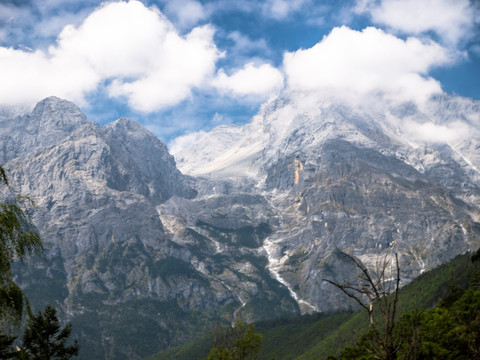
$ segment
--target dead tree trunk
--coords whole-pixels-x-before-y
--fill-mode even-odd
[[[381,262],[378,262],[375,270],[371,272],[353,256],[344,253],[355,265],[360,272],[358,284],[340,284],[327,279],[322,279],[338,288],[349,297],[353,299],[367,312],[369,321],[369,326],[373,339],[373,351],[380,359],[395,360],[398,348],[394,334],[395,323],[397,315],[398,301],[398,294],[400,282],[400,270],[398,260],[398,254],[394,252],[394,259],[393,264],[387,253]],[[379,315],[374,315],[375,309],[378,309]]]

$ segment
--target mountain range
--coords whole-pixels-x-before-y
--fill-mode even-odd
[[[123,118],[102,127],[88,119],[75,104],[53,97],[42,100],[31,113],[16,117],[0,116],[0,159],[15,190],[34,198],[37,208],[31,215],[46,248],[45,256],[15,267],[16,276],[35,308],[50,303],[60,309],[63,319],[72,321],[84,358],[140,358],[193,339],[220,322],[231,322],[240,317],[250,322],[309,313],[355,309],[355,305],[322,279],[344,282],[355,280],[355,268],[342,254],[349,253],[373,270],[378,260],[397,251],[399,255],[403,284],[457,255],[480,248],[480,102],[452,95],[436,96],[424,104],[406,103],[397,104],[371,100],[353,103],[329,95],[298,92],[285,92],[263,104],[258,114],[243,126],[221,125],[172,156],[157,137],[133,120]]]

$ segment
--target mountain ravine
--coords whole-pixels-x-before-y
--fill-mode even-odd
[[[230,322],[241,316],[248,321],[274,318],[308,312],[346,309],[355,306],[321,279],[346,281],[355,277],[352,266],[341,254],[345,251],[357,257],[367,266],[374,267],[377,259],[390,251],[399,252],[403,283],[460,253],[480,247],[480,138],[474,130],[467,136],[446,141],[428,141],[412,136],[405,124],[445,126],[457,120],[476,130],[480,124],[480,104],[473,100],[450,96],[436,97],[421,109],[412,104],[382,104],[372,108],[351,105],[321,97],[312,100],[299,93],[285,93],[267,102],[250,122],[242,126],[222,126],[211,131],[190,147],[174,155],[182,175],[164,144],[135,121],[123,118],[103,127],[89,121],[73,103],[53,97],[41,101],[31,113],[15,118],[0,118],[0,159],[15,190],[33,197],[38,207],[31,216],[46,246],[46,256],[15,267],[17,279],[37,309],[49,302],[61,310],[62,318],[70,320],[81,343],[81,358],[138,359],[170,346],[181,344],[212,328],[217,322]]]

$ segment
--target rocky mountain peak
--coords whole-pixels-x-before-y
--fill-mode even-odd
[[[72,102],[52,96],[44,99],[37,104],[31,114],[31,119],[41,127],[54,128],[53,130],[61,130],[70,131],[79,126],[88,122],[87,118],[77,106]]]
[[[480,121],[477,109],[480,102],[452,96],[434,98],[421,107],[411,103],[394,104],[387,102],[349,103],[332,97],[298,92],[282,94],[266,103],[252,121],[234,131],[229,127],[215,128],[185,150],[175,154],[181,169],[188,174],[205,177],[212,181],[229,181],[232,187],[238,189],[248,176],[256,182],[256,186],[269,200],[274,209],[280,213],[282,220],[277,230],[262,245],[269,257],[269,269],[276,279],[292,290],[292,296],[301,304],[308,303],[307,309],[330,309],[336,305],[330,302],[332,289],[325,290],[321,278],[327,273],[346,275],[350,272],[339,262],[327,262],[328,256],[334,247],[359,257],[366,266],[374,267],[376,259],[393,250],[401,255],[405,281],[409,281],[420,273],[437,265],[454,255],[478,247],[478,227],[480,196],[480,156],[477,131]],[[228,139],[228,149],[214,150],[224,139]],[[448,136],[441,136],[443,130],[448,130]]]
[[[137,122],[127,117],[121,117],[107,126],[115,129],[119,131],[121,130],[125,132],[136,132],[149,133],[149,131],[144,127]]]
[[[125,146],[131,148],[130,150],[135,151],[137,147],[154,146],[156,150],[162,152],[161,157],[164,161],[168,161],[174,164],[173,157],[168,154],[168,150],[164,143],[162,142],[152,133],[141,124],[127,117],[122,117],[105,126],[104,130],[107,135],[108,136],[123,140]],[[152,155],[151,153],[142,153],[142,155],[147,156]],[[139,155],[142,152],[136,151]],[[161,155],[157,153],[156,156]]]
[[[3,130],[0,134],[0,162],[4,164],[11,159],[24,156],[29,153],[37,149],[45,148],[57,144],[69,136],[76,130],[82,126],[90,123],[86,117],[76,105],[68,101],[60,99],[56,97],[48,97],[37,104],[32,112],[15,118],[6,117],[0,119],[0,128]]]
[[[190,186],[187,180],[176,167],[175,160],[169,153],[166,145],[153,134],[140,124],[129,118],[123,117],[105,126],[103,130],[111,152],[117,161],[118,173],[124,175],[112,177],[111,186],[118,190],[133,188],[156,204],[163,202],[174,195],[192,197],[197,194]]]
[[[398,252],[404,283],[460,253],[480,247],[480,148],[476,129],[480,128],[479,103],[454,97],[434,100],[424,109],[407,104],[394,108],[339,103],[333,98],[298,93],[282,95],[266,104],[250,122],[242,126],[221,126],[208,133],[182,153],[175,154],[184,171],[197,179],[182,175],[164,144],[152,133],[131,119],[123,118],[103,127],[88,121],[75,105],[57,98],[44,99],[31,114],[8,120],[0,119],[0,153],[13,187],[35,199],[40,208],[32,217],[47,247],[49,262],[22,274],[21,286],[42,301],[59,304],[82,335],[82,348],[86,358],[143,358],[158,350],[196,336],[221,319],[235,320],[239,316],[252,321],[305,312],[347,309],[354,305],[322,279],[346,282],[355,277],[354,268],[342,253],[350,253],[370,269],[392,252]],[[449,138],[441,143],[428,140],[427,131],[454,130],[451,121],[468,129],[462,137]],[[125,329],[144,335],[149,346],[138,345],[138,337],[124,338]]]

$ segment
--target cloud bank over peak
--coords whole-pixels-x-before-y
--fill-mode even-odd
[[[414,37],[403,40],[374,27],[369,27],[360,32],[343,26],[334,29],[318,43],[309,49],[303,49],[285,54],[283,65],[287,78],[288,86],[293,89],[322,90],[337,92],[349,96],[376,93],[382,93],[388,98],[400,101],[413,101],[422,102],[432,95],[442,91],[440,83],[427,75],[431,68],[444,65],[450,63],[453,59],[446,49],[434,42],[422,42]]]
[[[372,99],[421,102],[432,95],[443,91],[478,98],[478,82],[480,55],[480,3],[470,0],[364,0],[323,2],[310,0],[248,0],[240,1],[218,0],[65,0],[10,0],[0,4],[0,105],[8,113],[23,112],[45,97],[55,95],[78,103],[91,119],[103,123],[119,116],[129,116],[145,123],[165,140],[193,131],[208,130],[221,123],[243,124],[255,114],[263,101],[284,90],[305,90],[317,96],[319,91],[335,99],[339,96],[363,105],[366,96]]]
[[[273,93],[280,91],[283,87],[284,80],[281,72],[269,64],[264,64],[257,66],[252,63],[248,63],[243,68],[239,69],[229,76],[221,68],[213,81],[213,85],[217,88],[225,92],[229,92],[235,95],[242,96],[249,96],[249,95],[265,97]]]

